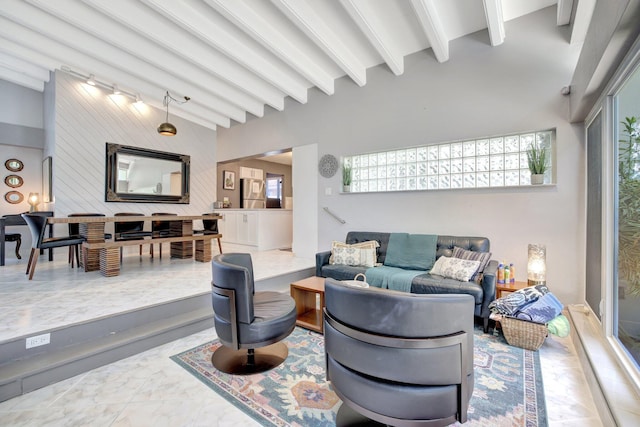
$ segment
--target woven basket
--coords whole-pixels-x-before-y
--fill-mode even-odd
[[[544,342],[548,332],[546,324],[537,323],[518,319],[511,317],[504,316],[500,321],[504,335],[508,344],[530,350],[538,350]]]

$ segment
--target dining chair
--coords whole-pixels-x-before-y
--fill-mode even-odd
[[[38,258],[37,251],[41,250],[67,246],[79,245],[83,243],[85,239],[79,235],[73,235],[58,237],[44,238],[47,221],[47,217],[41,215],[27,214],[20,215],[25,221],[30,231],[32,239],[32,246],[27,267],[26,273],[31,281],[35,270]]]
[[[74,246],[69,246],[69,262],[72,268],[74,267],[74,259],[78,266],[80,266],[79,251],[79,246],[78,245]],[[106,214],[98,213],[72,213],[67,215],[70,217],[104,217]],[[68,223],[68,229],[69,235],[80,235],[79,228],[80,230],[79,223]],[[108,240],[112,238],[112,234],[106,232],[103,239]]]
[[[171,228],[171,221],[159,220],[152,220],[152,237],[155,238],[169,237],[172,235]],[[177,213],[167,213],[157,212],[152,214],[152,216],[177,216]],[[153,259],[154,256],[154,245],[151,241],[150,248],[150,254]],[[160,258],[162,258],[162,243],[159,243],[159,250]]]
[[[152,231],[144,231],[144,220],[139,221],[114,222],[114,241],[131,240],[141,240],[147,237],[152,237]],[[114,216],[144,216],[144,214],[139,213],[122,212],[118,213],[115,213]],[[140,244],[139,251],[140,257],[142,254],[142,244]],[[122,255],[123,249],[121,246],[120,251],[120,259],[122,262]]]
[[[21,246],[21,234],[19,233],[6,233],[4,238],[5,242],[16,242],[15,254],[17,259],[21,259],[21,254],[20,256],[19,250]]]

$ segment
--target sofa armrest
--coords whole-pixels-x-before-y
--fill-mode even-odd
[[[327,251],[323,252],[320,252],[316,254],[316,271],[315,275],[318,277],[323,277],[322,274],[322,267],[325,265],[329,264],[329,260],[331,253],[331,251]]]
[[[497,270],[499,264],[497,260],[491,260],[484,269],[481,284],[483,291],[483,299],[481,311],[481,317],[489,317],[489,305],[496,297]]]

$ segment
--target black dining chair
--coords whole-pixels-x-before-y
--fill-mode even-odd
[[[80,266],[79,251],[79,245],[69,246],[69,262],[72,268],[74,267],[74,258],[77,265]],[[72,213],[67,216],[70,217],[104,217],[106,214],[98,213]],[[68,223],[68,229],[69,235],[80,235],[80,230],[79,223]],[[106,232],[103,239],[108,240],[112,238],[112,234]]]
[[[139,221],[114,222],[114,241],[131,240],[141,240],[147,237],[152,237],[152,231],[144,231],[144,220]],[[119,213],[115,213],[114,216],[144,216],[142,213],[136,213],[123,212]],[[142,254],[142,244],[140,244],[139,251],[140,257]],[[122,246],[120,249],[120,259],[122,262]]]
[[[35,270],[38,258],[37,251],[42,250],[68,246],[79,245],[84,242],[84,238],[79,235],[73,235],[61,237],[44,238],[47,221],[47,217],[41,215],[25,214],[20,215],[26,222],[31,234],[32,240],[32,246],[27,267],[26,273],[31,281]]]
[[[161,220],[152,220],[152,238],[172,237],[171,226],[171,221]],[[152,214],[152,216],[177,216],[177,213],[167,213],[157,212]],[[150,248],[150,254],[153,259],[154,253],[154,245],[151,241]],[[162,243],[159,243],[159,250],[160,258],[162,258]]]
[[[16,242],[15,252],[16,256],[17,259],[21,259],[21,256],[19,252],[21,245],[21,234],[19,233],[5,233],[5,237],[4,238],[5,242]]]

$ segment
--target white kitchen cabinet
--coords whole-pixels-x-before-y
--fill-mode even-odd
[[[223,217],[218,223],[223,243],[230,243],[250,246],[258,250],[265,250],[290,248],[292,243],[292,211],[283,209],[224,209],[220,212]]]
[[[252,168],[246,167],[240,167],[239,170],[239,175],[240,179],[248,178],[251,179],[257,179],[264,180],[264,171],[261,169]]]

